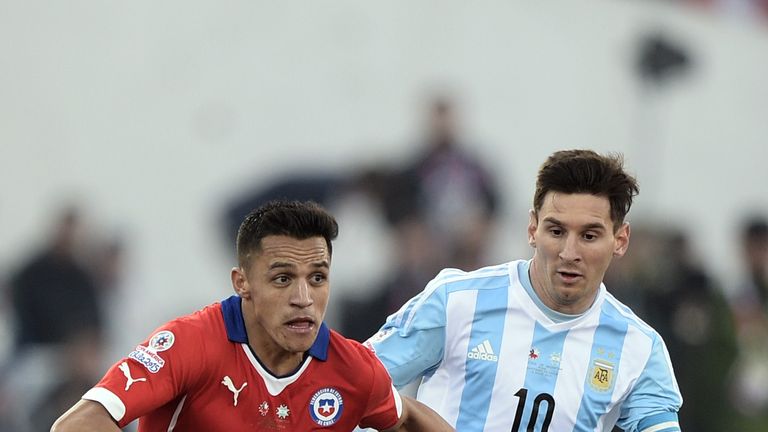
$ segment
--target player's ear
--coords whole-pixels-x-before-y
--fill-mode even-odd
[[[529,245],[535,248],[536,247],[535,236],[536,230],[538,226],[537,214],[532,208],[529,212],[529,222],[527,230],[528,236],[528,241]]]
[[[243,298],[250,298],[250,293],[248,289],[248,285],[247,278],[245,272],[242,268],[238,266],[239,267],[233,267],[231,271],[231,280],[233,288],[237,295]]]
[[[623,256],[626,252],[628,248],[630,235],[630,226],[628,222],[624,222],[620,228],[619,228],[614,236],[615,238],[615,243],[613,255],[618,258]]]

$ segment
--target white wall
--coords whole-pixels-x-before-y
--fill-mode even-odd
[[[120,335],[129,345],[162,321],[227,295],[230,260],[215,225],[223,204],[245,186],[268,180],[278,173],[349,168],[364,161],[404,159],[411,152],[409,141],[419,130],[423,97],[435,85],[453,88],[460,97],[467,135],[477,143],[476,149],[498,173],[508,200],[494,256],[499,260],[527,253],[522,236],[537,167],[553,149],[578,147],[625,152],[629,167],[637,173],[642,187],[632,218],[671,220],[687,228],[707,263],[723,278],[737,267],[732,234],[741,213],[752,208],[768,212],[767,138],[768,134],[768,27],[696,13],[659,2],[592,0],[582,2],[522,1],[359,2],[169,1],[100,2],[81,0],[58,2],[0,0],[0,274],[14,266],[43,236],[51,215],[63,200],[78,196],[86,205],[96,230],[124,232],[130,246],[126,290],[135,293],[117,308]],[[658,26],[691,50],[697,68],[686,79],[656,93],[643,91],[631,69],[639,35]],[[337,285],[355,285],[360,267],[380,276],[387,258],[387,238],[352,210],[335,251]]]

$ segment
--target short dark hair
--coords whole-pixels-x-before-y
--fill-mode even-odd
[[[610,203],[611,215],[615,230],[620,227],[632,204],[633,199],[639,192],[638,184],[635,178],[623,169],[623,156],[618,153],[613,153],[602,155],[590,150],[577,150],[556,151],[541,166],[538,173],[533,203],[534,211],[538,213],[542,206],[546,194],[551,191],[569,194],[578,193],[584,193],[607,197]]]
[[[329,254],[333,251],[331,242],[338,236],[338,225],[334,217],[318,204],[311,201],[300,201],[272,200],[252,211],[244,220],[239,228],[236,242],[238,262],[241,268],[246,269],[252,253],[261,249],[261,240],[265,237],[272,235],[283,235],[299,239],[305,239],[318,236],[323,237],[327,243]]]

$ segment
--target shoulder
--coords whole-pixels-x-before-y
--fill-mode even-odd
[[[516,270],[517,261],[505,263],[483,267],[479,269],[471,271],[463,271],[458,269],[450,268],[443,269],[429,284],[426,289],[433,288],[442,287],[449,292],[468,290],[492,289],[509,286],[511,279],[511,273]]]
[[[424,290],[406,303],[394,314],[388,318],[385,327],[398,327],[402,335],[408,333],[414,326],[419,329],[443,327],[446,322],[446,315],[449,303],[471,297],[473,292],[498,289],[507,290],[513,281],[512,272],[516,272],[516,261],[482,268],[468,272],[452,268],[446,268],[439,272],[437,276],[428,283]]]
[[[367,364],[378,361],[372,351],[361,343],[355,340],[347,338],[334,330],[330,330],[330,344],[329,342],[330,352],[334,357],[329,356],[329,360],[333,360],[348,365],[355,365]]]
[[[186,364],[186,359],[198,359],[206,352],[217,346],[218,341],[227,342],[227,338],[220,312],[221,308],[220,304],[215,303],[193,313],[175,318],[155,329],[129,356],[142,363],[147,364],[147,358],[152,358],[162,366],[164,357],[168,360],[175,359],[174,364],[182,361]]]
[[[331,330],[331,336],[329,348],[329,355],[326,363],[329,368],[340,373],[345,380],[356,383],[359,386],[367,387],[374,381],[375,377],[382,374],[387,375],[383,365],[372,350],[361,343],[357,341],[347,338],[335,331]],[[354,374],[349,372],[354,370]]]
[[[222,316],[221,307],[221,303],[214,303],[204,307],[201,309],[192,313],[178,317],[169,321],[159,329],[174,331],[189,337],[203,337],[217,335],[222,335],[226,340],[226,333]]]
[[[633,310],[614,297],[613,295],[606,291],[602,312],[605,316],[614,321],[619,325],[624,326],[638,331],[650,339],[655,339],[660,337],[657,331],[635,314]]]
[[[663,364],[670,364],[669,356],[663,339],[660,333],[640,318],[627,306],[608,293],[602,308],[601,325],[609,326],[624,334],[625,343],[632,355],[639,359],[644,359],[649,362],[651,358],[659,358]]]

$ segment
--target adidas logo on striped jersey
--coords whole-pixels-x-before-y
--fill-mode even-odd
[[[482,360],[494,362],[498,362],[498,357],[499,356],[495,355],[489,340],[486,339],[480,344],[470,350],[467,355],[468,358],[478,360]]]

